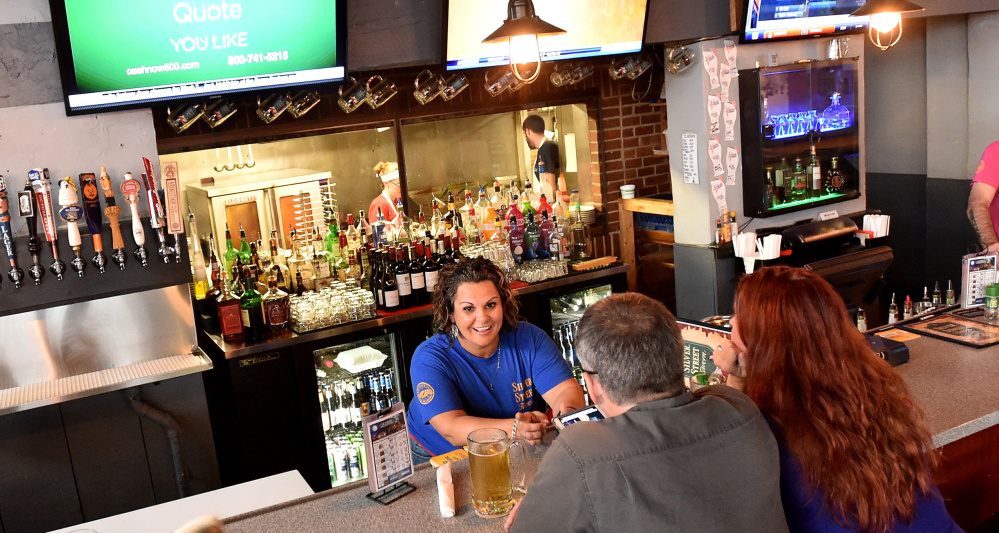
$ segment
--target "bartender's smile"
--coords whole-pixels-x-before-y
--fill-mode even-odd
[[[489,281],[474,283],[463,283],[457,288],[454,303],[453,321],[457,329],[459,342],[468,352],[478,357],[489,357],[496,350],[499,340],[499,332],[503,319],[503,312],[500,302],[500,296],[493,283]]]

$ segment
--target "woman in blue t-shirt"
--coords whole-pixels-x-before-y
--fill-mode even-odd
[[[762,269],[740,280],[735,297],[731,341],[723,343],[712,357],[717,366],[729,374],[728,384],[744,391],[767,417],[776,436],[780,454],[782,503],[791,533],[955,533],[961,531],[949,515],[931,476],[938,459],[923,414],[911,397],[901,376],[875,354],[847,314],[843,301],[830,284],[816,274],[804,269],[781,266]]]
[[[501,428],[512,436],[521,437],[538,444],[547,428],[546,416],[537,410],[541,397],[558,412],[565,413],[584,406],[582,389],[574,379],[569,366],[551,339],[539,328],[518,320],[517,304],[499,268],[488,260],[475,257],[442,268],[434,294],[434,326],[438,333],[420,345],[412,356],[411,375],[414,393],[407,415],[415,463],[424,462],[431,456],[446,453],[465,445],[468,433],[478,428]]]

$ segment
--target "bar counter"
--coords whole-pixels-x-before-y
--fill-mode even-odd
[[[910,361],[896,368],[905,380],[911,393],[925,413],[937,448],[941,449],[943,457],[939,483],[952,516],[965,528],[981,522],[996,512],[999,499],[998,476],[994,475],[999,465],[999,448],[994,446],[999,420],[999,389],[986,384],[985,377],[999,374],[999,346],[982,349],[976,349],[927,337],[905,341],[910,349]],[[226,532],[251,533],[282,530],[303,532],[340,531],[425,531],[502,532],[504,520],[479,518],[472,510],[468,484],[467,461],[453,464],[457,515],[449,519],[442,518],[438,510],[436,480],[433,468],[419,467],[411,481],[418,490],[387,507],[368,500],[366,483],[360,483],[322,492],[296,501],[227,519]],[[553,510],[553,519],[557,519],[557,510]]]

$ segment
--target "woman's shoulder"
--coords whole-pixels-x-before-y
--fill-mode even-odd
[[[415,362],[419,359],[432,359],[445,358],[448,351],[452,349],[453,343],[451,339],[446,335],[442,333],[436,333],[420,344],[414,352],[413,359]]]

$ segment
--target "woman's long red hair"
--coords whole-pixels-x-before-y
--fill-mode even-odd
[[[884,533],[896,519],[907,523],[913,516],[916,497],[932,490],[932,472],[939,462],[922,412],[911,398],[900,376],[873,352],[846,312],[842,299],[826,281],[808,270],[786,267],[765,268],[741,280],[734,301],[739,333],[746,347],[746,392],[775,422],[790,453],[799,461],[807,486],[822,489],[824,504],[842,525],[873,533]]]

